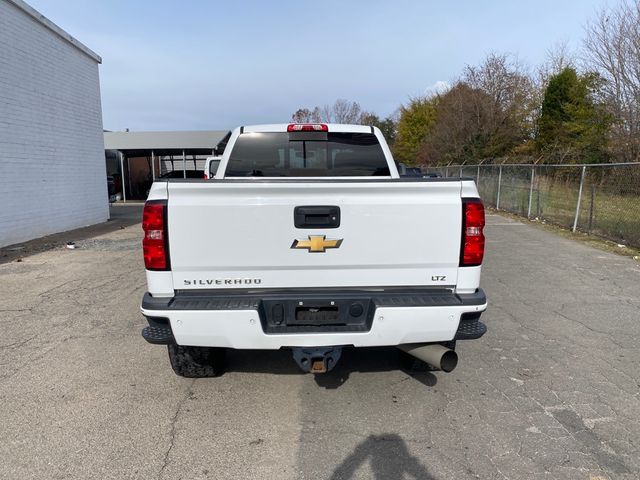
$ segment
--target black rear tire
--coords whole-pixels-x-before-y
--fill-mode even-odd
[[[168,354],[172,368],[177,375],[189,378],[200,378],[220,376],[224,371],[224,365],[225,349],[221,348],[182,346],[171,343],[168,347]]]

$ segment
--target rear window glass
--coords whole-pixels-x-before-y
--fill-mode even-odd
[[[368,133],[346,133],[295,132],[291,133],[245,133],[240,135],[232,149],[224,177],[288,177],[359,176],[389,176],[390,172],[382,149],[375,135]]]

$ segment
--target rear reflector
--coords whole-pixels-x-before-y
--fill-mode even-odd
[[[480,199],[476,198],[462,198],[462,238],[461,243],[460,266],[477,266],[482,264],[485,245],[485,240],[483,230],[485,223],[485,218],[484,207]]]
[[[289,124],[287,128],[287,132],[328,132],[328,126],[325,124]]]
[[[143,214],[142,228],[144,232],[143,245],[143,249],[145,268],[149,270],[158,270],[162,271],[170,269],[168,258],[166,220],[166,201],[162,200],[152,200],[145,203]]]

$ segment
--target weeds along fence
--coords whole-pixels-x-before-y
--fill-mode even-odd
[[[481,196],[486,205],[532,219],[536,219],[611,240],[630,246],[640,247],[640,162],[634,163],[567,165],[497,164],[437,167],[426,169],[427,173],[438,173],[446,177],[474,177]]]

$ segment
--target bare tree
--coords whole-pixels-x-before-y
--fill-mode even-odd
[[[464,70],[460,81],[474,90],[485,94],[472,96],[477,99],[484,110],[482,115],[484,124],[481,128],[488,135],[492,137],[491,143],[495,146],[496,151],[503,149],[507,150],[533,137],[536,114],[536,105],[539,98],[537,94],[535,85],[528,71],[515,57],[505,54],[492,53],[487,56],[480,66],[466,66]],[[492,102],[487,103],[486,94]]]
[[[344,99],[337,99],[333,105],[326,105],[323,109],[323,116],[326,121],[333,123],[351,124],[356,123],[359,121],[363,112],[359,104],[356,101],[350,102]]]
[[[492,143],[496,140],[493,135],[492,119],[495,115],[494,108],[494,99],[482,89],[473,87],[462,81],[458,81],[452,88],[436,99],[437,109],[436,121],[432,129],[427,135],[418,154],[418,164],[437,164],[451,162],[476,163],[487,155],[493,148]]]
[[[307,108],[302,108],[297,110],[292,116],[292,121],[296,123],[318,123],[323,121],[321,113],[320,108],[316,106],[312,111]]]
[[[312,109],[306,108],[299,108],[292,116],[292,121],[299,123],[321,123],[319,122],[350,124],[360,124],[369,125],[374,123],[373,121],[379,118],[371,112],[363,110],[358,102],[353,101],[351,102],[344,99],[337,99],[333,105],[326,105],[321,108],[317,106]]]
[[[538,68],[538,74],[543,83],[546,83],[551,76],[557,74],[566,68],[572,68],[576,69],[575,54],[570,49],[567,41],[563,41],[554,44],[554,45],[546,50],[546,61]]]
[[[615,7],[602,9],[591,23],[587,25],[586,30],[584,62],[588,68],[597,71],[604,80],[600,93],[603,101],[607,104],[617,122],[612,131],[613,138],[611,144],[619,159],[632,162],[640,157],[640,0],[630,1],[624,0]]]

